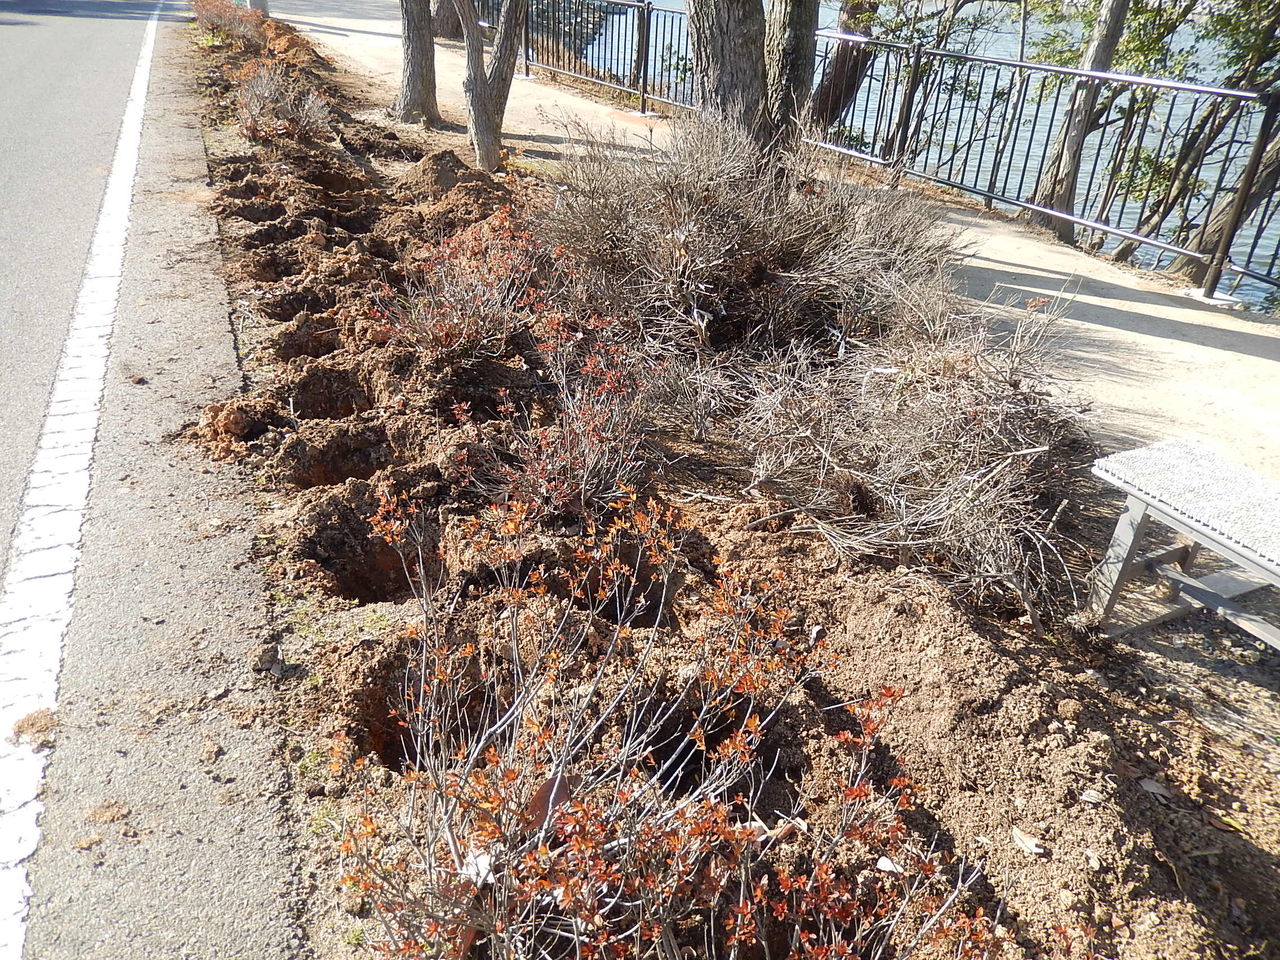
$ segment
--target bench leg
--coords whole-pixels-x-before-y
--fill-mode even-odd
[[[1087,615],[1099,623],[1105,621],[1112,611],[1117,600],[1120,589],[1132,572],[1131,566],[1148,522],[1147,504],[1130,495],[1122,511],[1106,553],[1096,572],[1094,584],[1086,610]]]
[[[1173,561],[1182,572],[1189,575],[1201,549],[1199,542],[1188,539],[1182,547],[1181,556]],[[1166,579],[1164,582],[1167,588],[1166,599],[1171,602],[1176,602],[1181,596],[1181,585],[1176,581]]]

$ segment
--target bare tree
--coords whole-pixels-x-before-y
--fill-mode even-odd
[[[454,0],[436,0],[433,15],[435,33],[438,38],[454,40],[462,40],[463,36],[460,20]]]
[[[1144,236],[1153,236],[1189,193],[1197,188],[1200,178],[1200,169],[1207,155],[1219,147],[1219,138],[1235,122],[1244,105],[1240,100],[1213,100],[1208,103],[1197,117],[1173,159],[1167,186],[1147,208],[1134,232]],[[1270,90],[1280,87],[1280,72],[1275,64],[1280,55],[1280,7],[1274,7],[1261,22],[1241,17],[1243,38],[1240,43],[1236,69],[1222,82],[1225,87],[1249,90]],[[1125,262],[1132,258],[1140,245],[1135,241],[1124,238],[1111,255],[1115,260]],[[1169,269],[1188,272],[1197,282],[1203,275],[1178,259]],[[1197,240],[1197,249],[1205,254],[1216,250],[1216,240]],[[1219,212],[1215,207],[1203,230],[1214,229],[1213,221]],[[1217,229],[1225,229],[1225,212],[1218,221]],[[1265,180],[1266,165],[1259,173],[1260,180]]]
[[[757,132],[766,131],[768,123],[764,61],[765,18],[762,0],[689,0],[688,19],[693,57],[696,105],[702,109],[719,113]]]
[[[434,38],[430,0],[401,0],[403,63],[400,91],[392,107],[392,114],[401,122],[421,122],[431,125],[441,122],[437,101],[434,50]]]
[[[501,136],[503,119],[518,56],[528,4],[528,0],[507,0],[502,7],[491,52],[486,62],[484,39],[475,0],[454,0],[461,23],[466,55],[466,74],[463,85],[467,109],[469,133],[476,155],[477,165],[485,170],[496,170],[501,161]]]
[[[1082,78],[1077,84],[1050,158],[1042,170],[1031,200],[1035,204],[1068,213],[1073,211],[1084,142],[1093,125],[1099,92],[1099,84]],[[1111,67],[1129,8],[1130,0],[1101,0],[1092,35],[1080,63],[1081,70],[1106,71]],[[1070,220],[1045,214],[1034,214],[1032,220],[1052,226],[1059,240],[1073,242],[1075,226]]]
[[[770,0],[767,16],[764,52],[770,121],[773,127],[780,130],[794,122],[808,99],[813,82],[819,5],[818,0]]]

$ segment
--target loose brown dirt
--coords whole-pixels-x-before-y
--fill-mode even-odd
[[[1280,802],[1270,748],[1223,735],[1178,688],[1185,675],[1156,688],[1142,652],[1089,651],[1035,639],[1023,624],[989,621],[961,608],[939,585],[910,571],[841,560],[823,540],[770,517],[780,506],[709,486],[653,491],[680,506],[691,528],[682,549],[693,589],[727,570],[783,583],[801,636],[819,628],[832,652],[831,666],[805,694],[804,705],[769,733],[785,760],[779,777],[803,778],[812,817],[821,817],[823,798],[838,792],[827,708],[890,686],[904,691],[883,732],[892,767],[920,785],[909,823],[920,838],[984,868],[968,904],[999,917],[1019,953],[1053,956],[1063,930],[1095,929],[1099,955],[1132,958],[1280,956]],[[229,47],[199,50],[196,73],[209,98],[204,122],[226,264],[250,390],[209,408],[189,433],[215,457],[238,462],[261,479],[267,529],[263,558],[281,583],[285,657],[299,670],[280,670],[286,725],[294,731],[299,808],[312,820],[317,860],[332,859],[333,803],[350,786],[328,773],[322,755],[332,734],[344,733],[392,774],[406,759],[388,709],[396,705],[410,651],[401,627],[415,618],[402,559],[369,527],[382,490],[420,503],[428,542],[416,574],[429,583],[473,583],[457,629],[493,621],[462,523],[484,503],[456,470],[476,436],[458,428],[450,411],[467,402],[482,431],[500,428],[496,388],[534,405],[538,385],[515,354],[464,367],[433,364],[393,336],[380,317],[385,298],[402,290],[424,245],[472,227],[509,201],[515,182],[469,169],[458,157],[458,138],[377,123],[343,78],[290,29],[272,26],[271,48],[332,98],[335,138],[326,145],[248,144],[229,123],[230,76],[242,63]],[[361,907],[342,897],[334,877],[322,872],[316,881],[314,932],[323,953],[336,956]],[[682,625],[698,617],[692,588],[678,598],[664,635],[678,657]],[[573,553],[576,532],[550,529],[538,547],[543,562]],[[1237,672],[1246,686],[1275,688],[1266,658]]]

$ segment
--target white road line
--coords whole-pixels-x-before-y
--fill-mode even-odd
[[[90,470],[119,292],[159,9],[158,5],[147,24],[87,262],[12,543],[9,565],[0,595],[0,958],[20,956],[30,891],[24,862],[36,849],[45,756],[9,739],[14,723],[37,710],[56,708],[63,639],[72,614],[73,592],[90,484]]]

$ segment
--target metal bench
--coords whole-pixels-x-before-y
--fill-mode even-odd
[[[1209,609],[1280,650],[1280,628],[1232,602],[1233,598],[1268,585],[1280,586],[1280,485],[1250,469],[1224,459],[1195,441],[1179,438],[1098,459],[1092,473],[1127,494],[1127,501],[1095,580],[1086,613],[1114,636],[1176,617],[1200,606]],[[1106,626],[1125,583],[1145,571],[1169,581],[1173,597],[1140,623]],[[1188,541],[1138,557],[1141,541],[1152,519],[1187,537]],[[1229,561],[1234,568],[1198,578],[1190,570],[1202,546]]]

